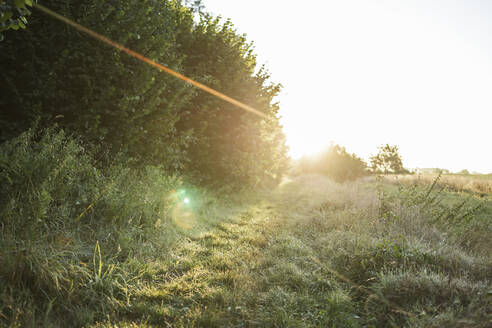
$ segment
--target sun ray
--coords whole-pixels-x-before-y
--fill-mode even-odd
[[[111,46],[118,49],[123,52],[148,64],[155,67],[160,70],[202,90],[233,105],[263,118],[269,118],[265,114],[258,110],[205,85],[175,71],[144,56],[112,40],[77,23],[68,18],[61,15],[44,6],[37,3],[33,3],[33,6],[46,14],[67,24],[86,34]]]

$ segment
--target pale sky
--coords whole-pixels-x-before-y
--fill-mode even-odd
[[[377,146],[386,143],[398,145],[406,168],[439,167],[457,171],[463,169],[485,173],[492,173],[492,1],[484,0],[306,0],[302,1],[282,0],[204,0],[205,10],[232,20],[239,33],[246,33],[249,41],[253,41],[260,64],[265,63],[272,75],[272,80],[285,86],[279,98],[281,118],[293,158],[319,151],[333,141],[366,159],[377,152]]]

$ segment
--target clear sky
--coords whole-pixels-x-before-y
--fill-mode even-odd
[[[272,75],[273,81],[283,84],[284,88],[278,100],[281,106],[282,122],[293,158],[319,151],[332,141],[365,158],[377,152],[377,146],[386,143],[398,145],[406,167],[440,167],[456,171],[463,169],[485,173],[492,173],[492,0],[322,0],[204,0],[205,10],[232,20],[239,33],[246,33],[249,40],[254,41],[260,63],[265,63]]]

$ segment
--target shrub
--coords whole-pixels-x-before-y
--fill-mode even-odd
[[[122,151],[140,163],[164,165],[169,171],[183,168],[185,161],[184,150],[191,140],[188,131],[177,131],[175,125],[191,92],[187,85],[128,55],[99,41],[93,39],[36,10],[30,18],[30,26],[25,32],[12,31],[2,44],[0,56],[2,75],[0,103],[0,141],[5,140],[22,132],[40,117],[42,125],[49,126],[54,122],[96,144],[104,143],[104,149],[113,156]],[[184,57],[177,52],[176,32],[181,21],[193,20],[191,12],[184,10],[174,1],[146,0],[142,2],[112,0],[108,1],[88,0],[63,2],[48,0],[42,3],[62,15],[79,23],[154,60],[159,61],[177,69]]]
[[[338,182],[352,181],[367,174],[366,168],[367,166],[365,162],[354,154],[348,153],[345,148],[338,145],[334,145],[316,157],[310,158],[302,158],[298,164],[299,170],[303,173],[316,173],[325,175]]]
[[[253,186],[265,182],[279,182],[287,167],[287,149],[284,136],[277,115],[280,106],[272,100],[280,93],[281,86],[270,81],[270,76],[264,67],[258,69],[252,44],[247,41],[245,35],[239,35],[230,21],[222,23],[220,19],[204,14],[198,24],[191,29],[192,34],[182,33],[178,37],[182,42],[182,50],[185,55],[183,66],[185,72],[190,76],[195,76],[206,84],[264,113],[264,118],[240,110],[222,100],[202,92],[198,92],[192,97],[187,111],[177,126],[181,129],[187,130],[192,129],[197,139],[188,150],[190,158],[189,170],[195,181],[215,185]]]
[[[159,165],[169,172],[184,174],[193,177],[195,182],[211,184],[254,185],[264,181],[279,181],[287,166],[287,150],[277,114],[279,106],[272,101],[281,87],[269,82],[269,76],[264,69],[258,70],[252,48],[244,36],[237,33],[230,22],[222,23],[220,19],[201,13],[199,22],[195,20],[193,11],[176,0],[147,0],[138,2],[127,0],[91,0],[69,1],[45,0],[43,5],[153,60],[193,78],[257,109],[265,114],[265,119],[243,111],[230,104],[191,87],[187,84],[76,30],[38,11],[30,17],[30,28],[20,33],[13,30],[2,44],[0,63],[2,74],[0,81],[0,142],[18,135],[39,118],[43,126],[51,126],[55,121],[65,129],[82,137],[84,141],[103,145],[104,152],[97,158],[113,157],[121,151],[138,166]]]

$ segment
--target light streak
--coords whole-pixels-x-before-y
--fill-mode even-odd
[[[205,85],[181,74],[140,54],[132,50],[127,48],[120,44],[73,21],[72,20],[61,15],[42,5],[33,2],[33,6],[48,15],[65,23],[90,36],[124,52],[131,56],[136,58],[162,71],[182,80],[187,83],[196,87],[216,97],[221,99],[246,111],[250,112],[263,118],[269,118],[265,114],[258,110]]]

